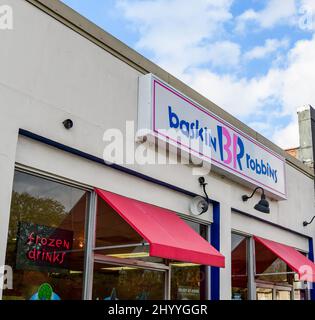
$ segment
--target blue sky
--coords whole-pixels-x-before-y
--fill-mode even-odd
[[[62,1],[122,41],[159,65],[241,120],[279,145],[285,148],[298,145],[298,134],[296,109],[306,104],[315,104],[315,0],[137,0],[64,0]]]

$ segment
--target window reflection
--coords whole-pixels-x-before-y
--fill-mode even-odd
[[[196,264],[191,263],[179,262],[173,262],[170,264],[171,268],[171,300],[206,300],[207,276],[207,267]],[[203,225],[190,221],[185,221],[187,224],[205,239],[207,239],[207,227]]]
[[[145,269],[141,269],[136,267],[111,265],[99,263],[95,263],[94,266],[93,293],[93,299],[96,300],[163,300],[164,298],[165,272]]]
[[[285,290],[277,290],[276,293],[276,300],[291,300],[291,291]]]
[[[95,248],[101,247],[133,244],[137,244],[145,242],[141,236],[122,218],[120,216],[114,209],[103,200],[98,197],[97,206],[96,243]]]
[[[149,244],[109,205],[99,197],[97,209],[96,246],[94,250],[95,254],[101,255],[106,259],[114,258],[121,259],[121,264],[127,261],[123,260],[136,260],[141,263],[155,263],[163,267],[168,264],[171,268],[171,299],[174,300],[202,300],[206,298],[207,277],[206,272],[207,267],[189,263],[174,261],[170,261],[157,257],[151,257],[149,254]],[[128,273],[129,286],[124,289],[128,292],[123,293],[123,287],[120,287],[120,299],[124,299],[128,296],[131,299],[136,299],[138,289],[137,279],[139,272],[131,272],[136,268],[131,268],[129,261],[128,266],[120,269],[123,274]],[[104,289],[102,293],[99,288],[98,277],[102,280],[106,281],[106,276],[111,282],[114,277],[118,278],[122,275],[117,273],[118,269],[116,268],[116,273],[112,274],[101,268],[96,263],[97,269],[94,278],[94,284],[93,297],[102,299],[105,296]],[[189,221],[184,221],[193,229],[207,240],[207,227],[197,223]],[[150,298],[158,294],[151,291],[156,289],[154,285],[150,290]],[[105,293],[109,295],[114,286],[110,285]],[[114,289],[117,293],[117,284]],[[136,287],[132,288],[133,284]]]
[[[256,299],[259,300],[273,300],[273,289],[271,288],[263,288],[257,287],[256,290]]]
[[[232,250],[232,300],[247,300],[248,296],[248,286],[247,263],[247,237],[234,233],[232,233],[232,244],[231,242]]]
[[[113,208],[102,199],[98,198],[97,205],[96,234],[96,238],[95,253],[104,255],[110,257],[125,259],[136,259],[142,261],[160,263],[165,263],[164,259],[156,257],[149,257],[149,245]]]
[[[260,281],[283,284],[288,284],[292,285],[294,280],[294,276],[293,272],[286,263],[277,256],[267,248],[260,243],[256,241],[255,244],[256,269],[256,281]]]
[[[171,263],[171,300],[205,300],[205,288],[204,284],[206,280],[206,271],[204,266],[188,263]]]
[[[82,299],[84,251],[85,245],[85,219],[88,195],[85,191],[17,171],[14,178],[6,258],[6,264],[13,267],[14,275],[13,290],[4,290],[4,299]]]
[[[296,278],[295,280],[295,272],[282,260],[280,258],[259,242],[255,241],[256,275],[255,273],[257,299],[262,300],[267,300],[271,299],[278,300],[290,300],[292,299],[301,300],[306,298],[306,291],[303,287],[302,283]],[[258,288],[262,285],[265,289]]]

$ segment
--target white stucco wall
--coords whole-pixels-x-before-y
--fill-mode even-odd
[[[102,140],[105,129],[116,128],[124,131],[126,120],[137,120],[137,96],[139,72],[23,0],[0,0],[0,4],[5,3],[13,6],[14,18],[14,31],[0,31],[1,48],[0,53],[0,133],[0,265],[4,264],[11,194],[15,162],[91,186],[102,188],[187,214],[190,201],[189,197],[180,194],[59,151],[22,137],[18,137],[18,129],[22,128],[101,158],[105,144]],[[258,195],[246,203],[242,202],[241,195],[251,190],[216,174],[207,175],[208,191],[211,198],[221,203],[221,251],[226,257],[226,268],[221,271],[221,298],[230,299],[230,272],[231,228],[252,234],[256,233],[307,251],[307,240],[258,222],[231,213],[232,207],[310,236],[315,234],[314,224],[304,229],[302,222],[309,219],[314,213],[314,181],[287,164],[288,201],[270,201],[271,215],[265,215],[254,210],[253,206],[259,199]],[[191,167],[184,165],[171,166],[133,165],[133,169],[195,193],[201,193],[197,178],[192,175]],[[72,130],[66,131],[61,124],[65,118],[70,118],[76,123]],[[213,219],[210,211],[201,218],[209,222]]]

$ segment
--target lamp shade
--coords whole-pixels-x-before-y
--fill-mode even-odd
[[[262,195],[261,200],[253,207],[257,210],[261,212],[269,214],[270,213],[269,202],[266,200],[264,195]]]

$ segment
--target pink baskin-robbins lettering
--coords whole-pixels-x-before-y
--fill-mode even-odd
[[[172,106],[168,106],[168,112],[169,126],[170,128],[180,130],[182,134],[191,139],[197,139],[203,146],[210,148],[212,152],[219,154],[220,161],[226,165],[234,169],[243,172],[245,167],[257,175],[266,176],[276,183],[278,182],[277,171],[270,164],[262,159],[254,158],[250,153],[245,151],[245,146],[241,137],[235,133],[231,134],[224,125],[217,125],[215,132],[210,131],[206,126],[201,126],[198,119],[191,122],[180,118],[177,113],[173,110]]]

